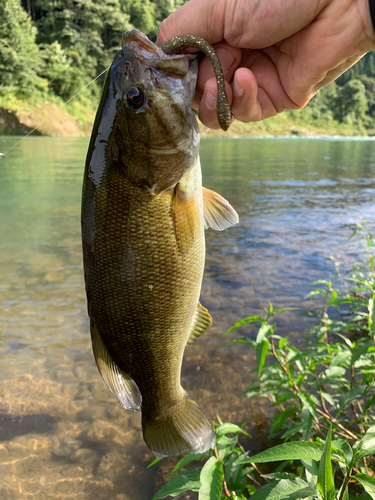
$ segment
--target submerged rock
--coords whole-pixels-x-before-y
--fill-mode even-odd
[[[46,379],[38,379],[29,374],[24,374],[12,379],[3,380],[0,391],[0,419],[8,418],[15,419],[21,419],[27,417],[39,415],[47,416],[55,418],[63,415],[69,412],[71,403],[70,397],[64,394],[63,389],[63,385]]]

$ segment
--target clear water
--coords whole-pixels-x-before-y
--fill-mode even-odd
[[[83,280],[80,234],[80,194],[87,139],[38,138],[25,140],[0,161],[0,494],[1,500],[38,499],[82,499],[147,500],[161,486],[176,460],[171,458],[146,471],[153,458],[142,440],[139,415],[121,409],[100,378],[91,353]],[[250,418],[249,429],[253,437],[246,445],[256,450],[265,431],[264,420],[269,408],[238,398],[239,393],[251,382],[249,372],[254,365],[253,355],[239,346],[219,349],[225,331],[238,319],[261,312],[270,299],[276,307],[306,305],[304,298],[315,279],[327,277],[333,270],[332,254],[349,256],[354,252],[348,241],[353,225],[361,219],[375,221],[375,141],[363,141],[284,139],[203,140],[201,154],[205,186],[218,192],[230,201],[240,214],[240,225],[220,233],[207,232],[207,260],[201,300],[213,316],[214,326],[186,351],[183,369],[183,385],[213,420],[218,412],[222,419],[239,423]],[[287,313],[277,322],[282,333],[290,332],[297,342],[309,325],[308,320]],[[0,138],[0,151],[5,152],[16,142],[16,138]],[[255,325],[237,333],[255,334]],[[191,493],[183,498],[197,498]]]

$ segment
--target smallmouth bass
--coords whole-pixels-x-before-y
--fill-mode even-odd
[[[107,76],[95,121],[87,156],[83,185],[82,210],[82,234],[85,281],[93,351],[97,366],[107,386],[126,410],[137,411],[142,406],[142,425],[144,440],[152,452],[159,457],[179,454],[185,451],[201,453],[215,445],[215,434],[210,423],[198,405],[181,387],[180,376],[183,354],[186,346],[203,333],[211,324],[211,316],[199,302],[205,255],[204,229],[210,227],[221,230],[238,222],[238,216],[229,203],[216,193],[202,188],[199,155],[199,127],[190,106],[195,92],[198,63],[195,55],[168,55],[137,30],[124,33],[123,47],[116,55]]]

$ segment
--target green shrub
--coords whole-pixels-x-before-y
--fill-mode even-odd
[[[256,352],[256,367],[253,371],[255,378],[244,392],[245,397],[267,397],[275,410],[269,435],[276,435],[282,440],[282,444],[249,457],[238,441],[238,436],[246,431],[231,423],[216,425],[217,443],[215,449],[199,456],[188,454],[180,460],[171,475],[172,479],[154,496],[154,500],[170,495],[177,496],[186,490],[199,491],[199,500],[215,500],[224,497],[242,500],[251,496],[256,500],[316,499],[323,500],[375,499],[375,477],[372,471],[375,451],[375,307],[375,238],[366,226],[359,225],[352,235],[360,234],[366,246],[366,257],[352,266],[349,272],[343,274],[341,263],[335,262],[336,280],[321,280],[315,283],[318,287],[309,294],[310,299],[321,298],[321,307],[301,313],[318,318],[318,323],[308,333],[302,346],[292,345],[288,338],[276,334],[275,315],[293,308],[273,309],[271,303],[264,317],[251,316],[240,321],[230,328],[228,334],[247,323],[261,323],[255,340],[246,337],[228,342],[245,344]],[[256,464],[276,462],[273,473],[264,475]],[[193,460],[205,461],[204,465],[175,475]]]

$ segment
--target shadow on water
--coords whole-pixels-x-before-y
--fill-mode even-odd
[[[0,319],[0,473],[2,478],[0,496],[1,500],[73,498],[84,499],[145,500],[163,484],[176,459],[163,460],[158,466],[146,470],[153,458],[141,438],[140,415],[123,411],[105,387],[96,369],[91,352],[83,282],[80,230],[80,194],[87,139],[28,138],[1,161],[0,206]],[[212,420],[219,414],[222,419],[239,423],[249,419],[248,429],[252,437],[244,446],[257,451],[266,438],[269,409],[263,401],[241,400],[238,396],[250,382],[254,360],[252,354],[237,345],[220,349],[225,331],[237,320],[249,315],[261,314],[271,300],[276,307],[307,307],[306,295],[315,279],[327,277],[333,270],[331,255],[345,254],[348,259],[356,254],[348,242],[352,226],[360,219],[374,220],[375,170],[374,141],[256,139],[244,140],[204,140],[201,149],[204,185],[226,197],[241,215],[239,225],[221,233],[207,232],[207,257],[201,300],[213,316],[214,326],[186,351],[182,377],[184,387],[201,405]],[[289,333],[297,343],[312,321],[286,312],[277,322],[282,334]],[[0,138],[0,150],[6,151],[18,139]],[[256,325],[246,325],[236,335],[256,335]],[[191,493],[183,498],[197,498]]]

